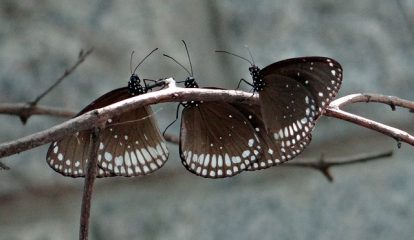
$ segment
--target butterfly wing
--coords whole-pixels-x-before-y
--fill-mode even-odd
[[[85,177],[86,166],[88,159],[91,140],[91,131],[82,131],[66,137],[58,141],[52,143],[49,148],[47,155],[47,162],[52,169],[61,174],[65,176],[74,177]],[[106,177],[114,175],[98,167],[97,177]]]
[[[122,114],[118,117],[108,120],[108,125],[102,133],[102,141],[100,144],[98,152],[98,163],[101,168],[118,176],[127,176],[125,177],[146,175],[162,167],[168,158],[168,152],[165,141],[158,129],[150,107],[147,106],[135,109]]]
[[[316,117],[320,116],[324,107],[328,106],[330,102],[334,99],[338,92],[342,82],[342,67],[338,62],[330,58],[322,57],[304,57],[300,58],[293,58],[274,63],[261,70],[260,73],[265,79],[265,83],[267,86],[269,81],[276,81],[275,77],[271,77],[273,74],[291,79],[306,88],[310,93],[309,97],[312,96],[315,102],[316,112]]]
[[[332,59],[323,57],[304,57],[284,60],[270,65],[260,71],[260,75],[264,81],[265,86],[259,95],[262,116],[268,133],[272,134],[275,140],[281,139],[285,140],[288,145],[292,145],[292,139],[298,138],[302,139],[308,135],[314,127],[315,121],[322,113],[323,110],[337,94],[342,80],[342,69],[339,63]]]
[[[207,102],[196,105],[188,106],[183,109],[182,116],[180,138],[180,155],[184,166],[190,171],[197,175],[208,178],[221,178],[233,176],[241,172],[254,162],[260,155],[260,146],[256,135],[252,126],[246,117],[230,104],[221,102]]]
[[[168,156],[168,152],[166,148],[165,142],[160,133],[153,118],[150,107],[143,107],[124,113],[109,120],[106,127],[102,132],[101,141],[98,152],[98,163],[99,169],[96,177],[121,176],[136,176],[148,174],[162,166]],[[47,162],[53,169],[64,176],[77,177],[84,177],[85,168],[88,160],[91,131],[87,130],[75,133],[51,144],[47,154]],[[91,103],[75,116],[78,116],[88,111],[106,106],[131,97],[127,88],[120,88],[107,93]]]
[[[291,78],[282,75],[274,74],[264,76],[264,79],[266,86],[259,94],[259,100],[263,121],[266,127],[267,133],[272,136],[274,140],[280,140],[285,141],[288,147],[292,144],[292,140],[299,141],[304,138],[310,133],[314,126],[314,122],[317,113],[316,104],[310,92],[302,85]]]
[[[233,105],[247,117],[252,125],[255,129],[256,133],[259,138],[262,151],[262,154],[259,159],[246,169],[251,171],[263,169],[280,164],[284,162],[292,159],[302,152],[311,141],[311,134],[306,135],[304,138],[290,138],[291,145],[287,146],[287,141],[283,139],[278,139],[276,140],[271,136],[266,133],[266,129],[263,121],[261,117],[260,107],[256,105],[251,105],[238,103]]]

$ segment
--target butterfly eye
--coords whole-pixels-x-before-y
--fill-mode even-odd
[[[140,79],[136,74],[132,74],[129,81],[132,83],[140,83]]]

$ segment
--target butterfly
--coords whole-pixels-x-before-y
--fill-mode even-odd
[[[242,78],[239,83],[244,82],[251,86],[253,91],[259,93],[259,100],[260,110],[252,107],[249,114],[253,116],[259,116],[260,121],[258,123],[263,129],[267,136],[261,133],[262,141],[264,137],[267,143],[273,142],[276,146],[271,147],[265,154],[275,152],[276,148],[279,153],[273,158],[266,156],[267,163],[259,163],[253,165],[253,169],[262,169],[282,162],[291,159],[300,152],[311,142],[311,132],[315,125],[316,120],[320,117],[325,109],[338,93],[342,80],[342,67],[338,62],[330,58],[322,57],[304,57],[288,59],[274,63],[262,69],[261,69],[251,61],[238,55],[225,51],[216,51],[230,54],[246,60],[250,63],[249,71],[252,77],[252,84]],[[250,109],[244,109],[245,113]],[[283,155],[279,154],[283,151]]]
[[[146,175],[162,167],[168,157],[168,152],[165,141],[158,128],[150,106],[144,106],[124,113],[107,120],[106,126],[101,133],[101,138],[97,155],[98,168],[97,177],[122,176],[129,177]],[[77,132],[58,141],[52,142],[48,150],[46,159],[49,166],[57,172],[65,176],[74,177],[84,177],[89,155],[89,151],[91,142],[91,130],[87,130]],[[131,74],[127,87],[116,89],[105,94],[94,101],[87,106],[75,116],[79,116],[89,111],[107,106],[134,96],[143,94],[156,87],[163,86],[163,81],[155,81],[151,84],[147,84],[146,79],[143,80],[144,85],[141,85],[141,80],[135,72],[142,62],[156,50],[155,48],[151,53],[146,56],[137,66]]]
[[[189,171],[197,175],[207,178],[219,178],[230,177],[240,173],[257,160],[260,155],[260,145],[254,129],[248,119],[234,106],[229,103],[221,102],[217,102],[189,101],[189,102],[180,103],[177,109],[177,120],[178,116],[179,107],[183,105],[181,124],[179,150],[182,163]],[[183,81],[186,88],[199,88],[198,84],[193,76],[193,71],[187,46],[185,42],[183,41],[190,64],[191,72],[173,58],[164,54],[166,57],[170,58],[186,70],[190,76]]]

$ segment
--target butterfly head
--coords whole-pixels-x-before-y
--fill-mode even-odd
[[[195,82],[195,78],[191,76],[189,76],[189,78],[188,76],[184,82],[185,87],[188,88],[197,88],[199,87],[196,81]]]
[[[142,94],[146,92],[146,89],[141,85],[141,81],[139,77],[135,73],[133,74],[132,74],[128,83],[128,89],[130,94],[133,95],[138,95]]]
[[[263,90],[265,86],[265,81],[264,83],[263,77],[260,71],[261,71],[259,67],[253,64],[249,69],[250,75],[252,76],[253,84],[253,90],[259,92]]]

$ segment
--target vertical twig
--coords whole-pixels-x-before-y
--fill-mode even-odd
[[[92,132],[90,148],[89,159],[86,168],[83,194],[81,210],[80,223],[79,240],[88,240],[90,212],[92,196],[94,183],[96,177],[97,171],[97,153],[101,136],[101,130],[99,127],[95,127]]]

